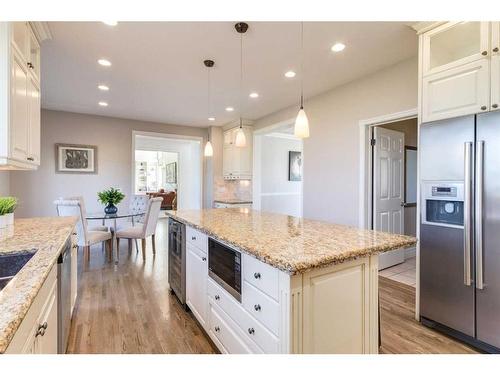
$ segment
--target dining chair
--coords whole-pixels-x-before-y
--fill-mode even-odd
[[[84,207],[82,205],[82,200],[77,198],[73,199],[63,199],[61,198],[53,202],[57,208],[58,216],[75,216],[79,218],[76,225],[77,237],[77,245],[83,247],[84,251],[87,255],[88,259],[90,259],[90,246],[101,242],[107,246],[111,256],[112,244],[112,233],[107,230],[97,230],[88,228],[87,221],[85,217]]]
[[[153,254],[157,253],[156,252],[155,233],[160,211],[161,205],[163,198],[159,197],[148,199],[148,201],[144,222],[131,227],[119,230],[116,232],[117,250],[117,255],[118,257],[119,243],[120,238],[128,239],[130,250],[132,246],[132,240],[136,240],[141,239],[142,247],[142,255],[145,260],[146,242],[146,238],[151,236],[152,240],[152,244]]]

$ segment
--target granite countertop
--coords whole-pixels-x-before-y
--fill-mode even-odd
[[[71,234],[77,221],[77,217],[57,217],[53,218],[40,218],[20,219],[16,220],[13,227],[0,230],[0,255],[37,251],[34,255],[0,293],[0,354],[5,351],[39,291],[62,250],[66,240]]]
[[[253,202],[250,200],[232,199],[217,199],[213,201],[217,203],[232,204],[250,204]]]
[[[196,228],[219,240],[255,257],[260,260],[291,275],[304,272],[313,268],[326,266],[399,248],[409,247],[416,244],[416,238],[403,235],[397,235],[324,222],[253,210],[246,208],[229,208],[225,209],[213,209],[169,211],[166,215],[186,224]]]

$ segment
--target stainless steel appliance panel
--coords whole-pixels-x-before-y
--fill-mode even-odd
[[[171,289],[176,295],[182,304],[185,304],[186,290],[186,230],[185,225],[169,217],[168,232],[169,230],[168,239],[168,281]]]
[[[474,288],[471,281],[473,277],[473,252],[471,251],[472,215],[465,215],[471,212],[472,183],[473,173],[473,145],[475,133],[475,116],[466,117],[425,124],[421,126],[420,141],[421,205],[426,207],[420,211],[427,216],[420,219],[420,313],[423,317],[433,320],[470,336],[474,336]],[[455,201],[453,209],[462,209],[464,219],[462,223],[446,213],[446,202],[439,204],[435,200]],[[439,195],[438,186],[456,187],[457,197]],[[426,208],[443,211],[433,216],[426,214]],[[428,208],[426,198],[431,200]],[[458,195],[463,195],[463,199],[458,199]],[[450,189],[450,193],[455,193],[454,189]],[[466,160],[470,161],[467,165]]]
[[[474,116],[467,116],[465,117],[423,124],[420,129],[420,180],[433,180],[464,181],[464,142],[474,142],[474,125],[475,121]]]
[[[67,346],[71,321],[71,257],[72,259],[71,250],[71,242],[69,238],[65,245],[65,247],[58,259],[58,319],[58,354],[65,354]]]
[[[477,116],[476,158],[476,200],[475,204],[476,210],[476,268],[477,272],[476,289],[477,339],[494,346],[500,348],[500,113],[490,113]]]
[[[464,285],[464,238],[463,229],[421,224],[420,251],[420,315],[472,336],[474,335],[474,290],[472,285]]]

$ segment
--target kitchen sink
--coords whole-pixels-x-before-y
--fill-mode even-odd
[[[2,290],[8,283],[23,267],[33,256],[35,253],[35,251],[26,251],[22,252],[10,254],[0,255],[0,290]]]

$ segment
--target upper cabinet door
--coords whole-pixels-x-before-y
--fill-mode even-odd
[[[481,59],[486,59],[490,55],[489,30],[490,22],[448,22],[424,34],[423,39],[423,76],[439,72],[469,63]]]
[[[500,22],[492,22],[491,25],[492,29],[491,36],[492,34],[491,45],[491,106],[490,110],[500,110]]]
[[[30,27],[29,32],[29,53],[27,63],[28,67],[35,78],[39,83],[40,79],[40,45],[33,32]]]
[[[29,34],[30,28],[27,22],[12,22],[12,42],[13,46],[17,49],[17,51],[21,56],[23,60],[28,61],[29,57]]]
[[[12,158],[22,162],[27,162],[29,155],[29,110],[28,87],[28,73],[22,60],[14,52],[11,62],[11,107],[11,154]]]
[[[482,59],[477,61],[461,66],[428,76],[424,76],[422,82],[422,122],[427,122],[456,117],[488,111],[489,107],[490,86],[489,65],[489,60]]]

